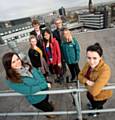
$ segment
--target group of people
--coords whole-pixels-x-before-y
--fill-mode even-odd
[[[40,30],[40,24],[37,20],[33,20],[32,25],[34,28],[34,30],[30,33],[30,37],[29,42],[30,40],[30,46],[31,46],[28,53],[30,60],[33,66],[37,68],[42,68],[42,72],[45,76],[45,77],[47,76],[44,72],[48,73],[48,68],[51,74],[55,73],[56,75],[56,80],[54,80],[61,83],[65,80],[64,79],[63,75],[66,70],[66,64],[67,64],[71,73],[71,81],[75,79],[77,74],[78,77],[79,70],[80,71],[78,63],[80,58],[80,49],[79,44],[76,38],[72,36],[72,35],[69,29],[63,27],[62,21],[61,18],[57,18],[55,21],[55,26],[56,24],[57,29],[52,32],[51,30],[47,28],[43,31]],[[46,67],[47,66],[49,67]]]
[[[51,84],[48,80],[49,72],[51,73],[49,74],[56,74],[56,81],[62,83],[64,79],[64,72],[66,69],[66,63],[71,73],[71,81],[75,80],[74,79],[78,80],[87,87],[88,91],[87,93],[87,97],[90,102],[92,109],[102,109],[104,104],[112,95],[112,91],[110,90],[102,90],[103,87],[107,85],[111,75],[111,71],[110,68],[105,62],[103,58],[103,51],[99,43],[95,43],[94,45],[88,46],[86,52],[87,62],[81,71],[80,70],[79,66],[80,54],[80,47],[78,41],[76,37],[73,37],[71,32],[68,28],[64,28],[62,22],[61,18],[57,18],[55,21],[55,26],[56,24],[57,29],[52,32],[51,30],[47,28],[43,31],[40,30],[40,23],[36,20],[32,20],[32,25],[34,29],[30,34],[29,43],[30,41],[30,47],[28,53],[28,55],[30,59],[31,64],[27,63],[26,63],[21,59],[20,58],[18,54],[13,52],[9,52],[4,55],[2,59],[3,65],[5,69],[6,73],[6,82],[8,86],[17,92],[24,94],[24,95],[30,103],[31,104],[38,109],[42,110],[46,112],[55,110],[54,109],[54,107],[51,102],[48,101],[49,95],[34,95],[35,93],[40,91],[47,90],[51,88]],[[48,118],[53,118],[57,116],[51,115],[47,115]]]

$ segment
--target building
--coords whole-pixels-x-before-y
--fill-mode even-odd
[[[115,22],[115,3],[111,4],[111,18],[112,22]]]
[[[111,26],[111,7],[108,5],[99,5],[101,6],[97,6],[96,11],[97,12],[99,12],[104,15],[104,28],[107,28]]]
[[[92,1],[93,0],[89,0],[89,4],[88,5],[89,9],[89,13],[94,13],[94,7]]]
[[[102,14],[82,14],[80,15],[79,16],[79,22],[83,23],[83,26],[86,27],[98,29],[100,29],[104,28],[104,15]]]
[[[59,15],[64,16],[66,16],[66,12],[64,7],[61,7],[59,10]]]

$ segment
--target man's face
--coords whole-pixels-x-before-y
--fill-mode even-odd
[[[56,27],[59,29],[63,28],[62,27],[62,20],[60,19],[58,20],[56,20],[55,23]]]
[[[39,31],[40,31],[40,25],[38,24],[34,25],[33,26],[33,27],[36,32]]]

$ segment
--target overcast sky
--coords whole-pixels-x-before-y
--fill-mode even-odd
[[[81,6],[88,5],[88,1],[90,0],[0,0],[0,21],[15,19],[26,17],[39,14],[47,12],[54,10],[56,10],[63,6],[63,7],[67,8],[69,7],[73,7],[77,6],[75,7]],[[115,0],[92,0],[94,4],[105,2],[114,1],[115,3]]]

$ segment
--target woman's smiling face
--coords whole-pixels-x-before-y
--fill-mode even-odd
[[[15,54],[14,54],[12,58],[11,64],[11,68],[16,69],[20,69],[22,67],[22,63],[19,57]]]

